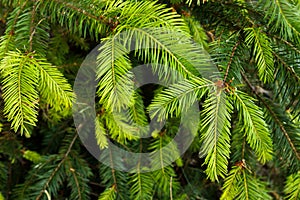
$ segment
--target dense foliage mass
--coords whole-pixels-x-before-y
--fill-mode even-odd
[[[221,1],[173,0],[169,1],[75,0],[0,0],[0,74],[1,78],[0,121],[0,199],[37,199],[179,199],[300,199],[300,62],[300,4],[299,0]],[[102,44],[97,56],[96,77],[98,81],[96,96],[95,138],[100,149],[107,149],[111,143],[132,152],[158,152],[160,156],[153,157],[150,165],[157,170],[146,172],[138,163],[133,173],[113,169],[129,163],[123,160],[110,159],[109,166],[103,164],[89,154],[79,138],[73,120],[72,103],[76,97],[73,88],[76,75],[84,59],[97,44]],[[171,159],[169,155],[179,155],[179,146],[162,149],[176,135],[181,117],[196,103],[200,110],[189,118],[184,125],[195,137],[187,151],[170,165],[166,166],[164,162]],[[130,70],[144,63],[153,63],[147,67],[162,82],[166,82],[168,87],[156,84],[148,84],[136,90],[132,87],[133,79]],[[162,129],[153,131],[150,138],[140,138],[135,136],[145,130],[136,129],[134,124],[145,125],[152,119],[159,122],[166,118],[166,123]],[[125,114],[118,111],[125,109],[129,110]]]

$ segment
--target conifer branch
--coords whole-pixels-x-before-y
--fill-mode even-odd
[[[45,191],[56,174],[68,157],[69,153],[70,153],[73,146],[78,136],[78,134],[76,131],[75,134],[66,152],[63,156],[62,160],[59,162],[57,166],[53,171],[49,177],[44,185],[42,190],[40,192],[36,199],[36,200],[40,200],[42,198],[44,191]]]
[[[110,166],[113,179],[114,185],[113,183],[113,188],[117,191],[118,191],[118,187],[115,171],[113,157],[112,153],[111,148],[107,149],[109,150]]]
[[[36,6],[37,2],[36,1],[33,5],[31,15],[30,27],[29,34],[30,35],[29,42],[29,52],[32,52],[33,42],[33,36],[35,33],[34,23],[35,19],[36,11]]]
[[[292,30],[293,30],[294,33],[298,35],[296,36],[300,36],[300,32],[292,25],[287,17],[284,12],[281,4],[279,0],[275,0],[275,3],[279,10],[280,15],[282,16],[287,26]]]
[[[186,74],[192,77],[197,78],[191,71],[187,69],[185,65],[174,53],[171,49],[156,38],[152,35],[150,33],[143,31],[145,30],[139,29],[134,28],[134,30],[141,33],[146,35],[157,44],[159,48],[165,49],[165,51],[169,54],[171,58],[175,60],[183,70]]]
[[[232,50],[229,61],[227,65],[226,72],[225,70],[225,75],[223,81],[225,84],[229,71],[230,67],[232,63],[235,52],[236,51],[238,46],[239,46],[240,42],[240,40],[238,40],[232,49]]]
[[[280,57],[277,53],[273,52],[274,57],[282,64],[295,79],[296,80],[298,81],[296,82],[300,82],[300,78],[296,72]]]
[[[292,200],[296,200],[300,198],[300,171],[297,172],[297,173],[289,175],[287,178],[285,186],[284,191],[286,195],[285,198],[288,199]]]
[[[298,160],[300,160],[300,156],[298,152],[289,135],[285,129],[282,122],[280,121],[274,112],[264,100],[260,97],[258,97],[260,100],[262,102],[272,115],[276,122],[279,126],[281,130],[285,136],[288,141]]]
[[[78,191],[77,191],[79,196],[78,199],[81,200],[82,198],[81,194],[80,187],[77,176],[76,175],[75,171],[73,168],[71,169],[70,170],[75,180],[76,187]]]
[[[27,1],[24,1],[22,5],[20,6],[18,11],[16,15],[14,17],[13,23],[9,26],[8,27],[9,33],[10,35],[14,35],[14,28],[18,21],[20,15],[28,3],[29,0],[25,0]]]
[[[300,54],[300,49],[299,49],[292,44],[292,43],[287,40],[283,39],[285,38],[279,37],[276,35],[272,35],[269,33],[265,33],[269,36],[270,36],[279,41],[282,42],[291,48],[296,52],[299,54]]]
[[[94,15],[90,12],[89,12],[86,10],[76,6],[73,4],[69,3],[65,1],[57,0],[52,0],[52,1],[62,5],[63,6],[64,6],[71,9],[72,10],[82,14],[92,19],[94,19],[98,21],[103,23],[105,21],[102,21],[102,17]]]
[[[254,93],[257,97],[264,105],[268,110],[277,124],[278,124],[280,129],[286,138],[289,144],[298,160],[300,160],[300,156],[295,146],[286,130],[283,124],[269,105],[258,93],[252,85],[246,76],[242,71],[241,73],[243,78],[249,87]]]

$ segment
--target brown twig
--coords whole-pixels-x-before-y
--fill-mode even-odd
[[[235,52],[237,48],[240,43],[240,41],[237,41],[233,48],[232,49],[229,61],[227,65],[226,71],[225,74],[223,81],[225,83],[228,76],[229,70],[232,63]]]
[[[37,2],[35,2],[33,6],[31,16],[30,28],[30,32],[29,47],[29,52],[31,52],[33,47],[33,36],[35,33],[34,22],[36,10],[36,6]]]

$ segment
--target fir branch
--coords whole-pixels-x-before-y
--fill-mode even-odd
[[[194,41],[195,41],[201,45],[204,49],[208,49],[208,45],[207,42],[208,38],[205,31],[201,26],[197,20],[193,18],[189,17],[185,17],[184,19],[188,26]]]
[[[39,76],[40,74],[38,89],[40,93],[40,96],[45,99],[46,103],[50,104],[55,110],[61,110],[67,108],[71,108],[72,106],[72,102],[75,95],[72,91],[71,86],[66,79],[62,73],[54,66],[53,66],[44,59],[42,58],[37,58],[38,64],[37,62],[37,66],[39,71]]]
[[[130,190],[131,194],[130,193],[131,199],[138,200],[142,200],[151,199],[152,196],[154,191],[153,190],[154,184],[155,184],[153,180],[152,173],[144,173],[140,171],[139,167],[138,166],[137,172],[131,175],[131,179],[130,181],[131,185],[132,185]]]
[[[2,72],[3,94],[4,101],[5,103],[4,112],[7,116],[8,120],[12,122],[12,127],[16,133],[20,128],[21,135],[24,133],[26,137],[30,137],[31,127],[36,125],[37,117],[38,92],[34,89],[37,87],[38,74],[36,68],[36,61],[33,57],[33,54],[24,55],[20,52],[9,52],[0,64],[0,68]]]
[[[265,33],[269,36],[272,37],[277,40],[281,42],[282,42],[288,46],[292,49],[299,54],[300,54],[300,49],[299,49],[289,41],[284,39],[285,38],[280,37],[276,35],[272,35],[269,33]]]
[[[195,102],[206,94],[208,90],[208,88],[214,84],[204,79],[196,78],[198,79],[194,79],[181,81],[175,84],[170,85],[169,88],[165,89],[160,93],[155,96],[148,108],[151,118],[157,116],[159,121],[160,120],[175,117],[177,117],[183,112],[187,111]]]
[[[218,176],[224,177],[227,172],[227,168],[230,151],[230,131],[229,129],[231,125],[230,122],[230,115],[233,108],[231,104],[227,98],[226,100],[226,95],[222,88],[223,87],[215,86],[211,92],[209,93],[209,97],[205,100],[204,105],[202,126],[201,130],[202,134],[201,138],[202,144],[199,154],[200,157],[206,157],[204,162],[207,166],[206,173],[212,181],[218,181]]]
[[[29,42],[29,52],[32,52],[33,42],[33,36],[35,33],[34,23],[35,19],[37,4],[37,2],[35,2],[32,7],[32,11],[31,16],[30,26],[29,35],[30,35]]]
[[[298,160],[300,160],[300,156],[295,146],[290,137],[283,124],[277,116],[276,114],[269,105],[258,93],[252,85],[248,79],[242,71],[241,73],[243,77],[243,78],[249,87],[254,93],[260,101],[261,102],[262,102],[267,109],[269,111],[276,123],[277,124],[278,124],[280,129],[286,138],[290,146]]]
[[[182,75],[186,77],[187,76],[198,79],[196,78],[199,78],[189,70],[186,65],[183,61],[179,56],[183,56],[186,54],[184,53],[175,54],[174,50],[170,44],[169,41],[162,37],[164,34],[160,33],[163,31],[161,29],[157,29],[157,33],[155,32],[151,33],[151,31],[149,32],[144,29],[132,28],[133,33],[139,34],[147,38],[152,42],[153,42],[158,50],[163,49],[168,56],[170,61],[175,63],[179,66],[176,70],[180,72],[184,72]],[[182,34],[178,34],[178,33],[171,31],[171,33],[166,33],[169,35],[173,32],[173,36],[181,37],[182,42],[180,43],[185,42],[183,37],[186,35]],[[156,60],[155,56],[153,54],[153,58],[149,57],[145,60],[149,60],[151,59]],[[148,47],[153,45],[149,44],[145,45]],[[189,46],[190,49],[191,50],[192,50],[193,46]],[[175,38],[170,37],[169,39],[171,39],[170,41]],[[141,38],[140,41],[141,41],[145,40]],[[170,30],[168,31],[166,28],[165,32],[166,31],[169,32]],[[187,40],[190,37],[186,37]],[[166,40],[164,42],[163,38],[164,39]],[[189,49],[185,49],[185,50],[189,50]],[[149,53],[148,56],[150,55]]]
[[[10,21],[10,19],[8,23],[8,28],[6,30],[6,34],[14,35],[12,34],[14,34],[14,30],[19,18],[19,17],[23,11],[26,7],[27,3],[28,5],[29,0],[25,0],[27,1],[24,1],[22,5],[19,7],[15,8],[14,12],[11,13],[13,14],[11,18],[12,19],[14,20]],[[7,32],[8,31],[10,32]]]
[[[139,146],[139,159],[136,168],[136,172],[131,175],[130,178],[131,178],[130,182],[132,186],[131,186],[130,190],[131,194],[130,193],[131,199],[138,200],[144,200],[151,199],[153,193],[153,189],[154,185],[152,174],[151,172],[145,173],[146,172],[142,172],[141,165],[141,160],[143,149],[143,143],[142,139],[140,139]]]
[[[79,196],[78,197],[79,200],[83,199],[82,198],[81,194],[80,187],[77,176],[76,177],[75,170],[74,169],[70,169],[71,172],[75,180],[75,183],[78,191],[77,192]]]
[[[246,169],[246,163],[243,161],[241,161],[241,164],[236,164],[231,170],[228,177],[226,177],[223,187],[223,193],[221,197],[221,200],[247,200],[262,199],[266,199],[270,200],[271,196],[268,194],[268,190],[266,188],[266,183],[260,180],[254,176],[251,172]]]
[[[172,166],[170,166],[173,160],[180,158],[179,151],[177,145],[167,134],[167,130],[161,132],[157,138],[150,144],[148,148],[153,152],[150,153],[151,161],[151,165],[153,168],[158,170],[152,172],[152,176],[155,181],[154,185],[160,194],[164,197],[170,197],[170,182],[171,178],[173,179],[172,186],[172,190],[173,192],[177,191],[179,187],[179,183],[176,178],[176,174]]]
[[[98,200],[115,200],[117,195],[116,194],[116,190],[114,185],[112,186],[109,188],[108,188],[102,193],[101,194],[98,198]]]
[[[90,189],[88,185],[88,182],[92,174],[87,162],[83,159],[80,156],[77,151],[71,151],[74,153],[70,154],[69,159],[66,160],[64,168],[68,177],[67,179],[68,183],[68,187],[71,188],[71,193],[70,198],[73,199],[85,200],[90,199],[89,197],[90,193]]]
[[[263,164],[267,161],[271,160],[273,151],[272,140],[270,136],[269,130],[265,121],[263,117],[263,113],[260,107],[256,106],[253,101],[254,99],[242,92],[236,91],[234,94],[235,104],[237,108],[239,121],[237,125],[238,127],[241,126],[240,132],[245,132],[247,141],[253,149],[258,157],[258,158]]]
[[[262,4],[266,12],[265,18],[268,20],[268,25],[270,25],[272,33],[273,32],[279,32],[280,36],[287,40],[296,41],[297,41],[300,35],[300,27],[299,27],[297,19],[299,18],[299,7],[296,3],[285,0],[275,0],[275,2],[265,1],[261,1],[260,4]]]
[[[1,36],[0,39],[0,60],[2,60],[8,52],[13,50],[14,46],[13,43],[14,39],[13,35],[9,34],[7,35]]]
[[[228,62],[224,77],[223,81],[224,83],[226,82],[230,67],[232,63],[235,52],[237,49],[240,43],[240,40],[238,40],[232,49],[229,61]]]
[[[65,1],[57,0],[52,0],[52,1],[57,3],[65,7],[82,14],[92,19],[99,21],[100,23],[104,23],[106,21],[104,20],[103,19],[103,15],[101,18],[99,15],[99,17],[90,12],[75,5],[71,3]]]
[[[43,15],[48,15],[51,21],[56,23],[67,28],[71,33],[75,34],[79,34],[79,36],[87,37],[87,30],[90,37],[98,41],[101,34],[107,34],[108,28],[107,23],[110,24],[110,18],[106,19],[104,11],[100,8],[96,9],[98,8],[92,9],[87,7],[94,3],[92,2],[88,3],[88,5],[78,2],[66,2],[59,0],[51,0],[47,1],[40,1],[39,12]],[[98,2],[100,6],[104,3]]]
[[[100,196],[104,195],[109,187],[114,190],[114,193],[121,199],[127,199],[130,195],[130,191],[128,183],[129,181],[128,173],[126,172],[120,171],[117,169],[124,169],[126,164],[122,159],[118,159],[120,158],[119,152],[115,151],[113,151],[112,147],[110,147],[104,151],[100,156],[103,163],[105,163],[100,166],[100,174],[102,183],[106,185],[106,191],[100,195]]]
[[[292,200],[296,200],[300,198],[300,172],[298,171],[297,173],[289,175],[287,178],[286,183],[284,189],[284,191],[286,195],[286,199]]]
[[[119,36],[113,36],[108,38],[104,44],[99,48],[100,53],[97,58],[97,76],[100,80],[98,84],[99,86],[97,93],[100,98],[100,103],[103,104],[106,109],[111,112],[115,111],[119,112],[127,106],[132,103],[132,98],[134,93],[133,88],[133,79],[132,81],[133,74],[129,71],[132,66],[127,54],[129,51],[120,43],[115,38]]]
[[[284,59],[280,57],[277,53],[273,52],[273,54],[277,61],[279,61],[288,71],[292,76],[293,77],[294,77],[297,82],[300,82],[300,78],[296,72],[283,60]]]
[[[71,151],[72,148],[78,136],[78,134],[76,131],[75,134],[66,152],[63,156],[62,160],[59,162],[57,166],[53,171],[45,183],[42,189],[39,194],[36,198],[36,200],[40,200],[42,197],[45,190],[46,192],[47,187],[49,187],[49,185],[53,178],[60,168],[64,163],[66,160]]]
[[[276,5],[279,10],[279,12],[282,17],[285,24],[291,29],[299,36],[300,36],[300,34],[299,30],[296,29],[294,25],[291,24],[290,20],[285,13],[285,11],[283,9],[282,2],[281,4],[280,0],[275,0],[275,3]],[[291,4],[283,1],[285,4],[290,6],[292,6],[288,4]]]
[[[116,191],[118,191],[118,186],[116,176],[115,174],[114,161],[112,153],[111,148],[108,148],[109,152],[110,166],[110,168],[113,180],[113,185]]]
[[[269,111],[272,115],[276,122],[279,126],[281,130],[284,134],[296,156],[298,159],[299,160],[300,160],[300,156],[294,144],[289,136],[289,135],[285,129],[282,122],[278,119],[276,115],[273,111],[264,100],[260,99],[260,100]]]
[[[271,47],[271,43],[269,39],[266,35],[266,34],[262,32],[260,28],[247,28],[245,29],[246,33],[246,36],[245,43],[249,45],[251,47],[253,47],[253,54],[255,61],[257,65],[259,78],[265,83],[274,81],[274,73],[273,73],[275,69],[274,66],[273,57],[272,53],[273,51]]]
[[[132,119],[132,116],[126,114],[129,114],[125,112],[123,113],[114,113],[106,112],[104,116],[103,116],[106,128],[109,130],[110,137],[122,144],[125,144],[127,140],[137,140],[139,135],[140,135],[140,131],[139,127],[137,127],[135,123]]]
[[[95,120],[95,135],[97,142],[97,143],[101,149],[107,148],[108,146],[108,142],[106,136],[106,131],[103,124],[102,120],[98,117],[96,117]]]
[[[16,49],[14,49],[14,44],[15,36],[14,38],[15,27],[18,21],[19,17],[25,8],[28,2],[28,0],[25,0],[22,5],[16,8],[12,11],[7,23],[7,27],[5,31],[5,35],[0,37],[0,61],[5,55],[8,52]]]
[[[236,186],[237,184],[240,180],[240,174],[242,169],[241,167],[233,166],[233,167],[226,178],[223,187],[223,191],[222,195],[220,199],[222,200],[229,199],[234,199],[234,198],[237,194],[237,190]]]

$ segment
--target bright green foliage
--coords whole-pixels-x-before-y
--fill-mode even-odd
[[[206,156],[204,164],[208,165],[207,166],[206,173],[211,180],[218,180],[218,176],[224,177],[227,172],[227,168],[230,151],[230,114],[232,111],[232,106],[228,100],[226,100],[226,96],[223,91],[219,87],[215,87],[209,94],[206,100],[203,105],[204,109],[202,114],[204,115],[202,123],[202,127],[201,131],[203,134],[201,139],[203,144],[200,152],[200,156]]]
[[[42,59],[36,58],[33,53],[23,54],[20,52],[8,52],[1,62],[0,68],[2,72],[3,82],[3,96],[5,104],[5,108],[4,111],[9,121],[12,121],[12,126],[16,132],[20,129],[21,135],[24,133],[26,137],[30,137],[31,128],[36,125],[37,113],[37,109],[39,102],[39,94],[53,107],[57,110],[61,109],[61,105],[68,110],[71,106],[72,94],[70,86],[60,72]]]
[[[260,29],[251,28],[247,28],[246,30],[245,28],[246,33],[246,37],[245,41],[249,46],[253,46],[253,56],[257,64],[258,70],[258,74],[260,78],[264,83],[273,81],[274,77],[274,65],[272,53],[272,49],[271,48],[269,39],[266,34],[262,33]]]
[[[234,95],[235,100],[235,104],[240,115],[239,120],[240,134],[245,133],[246,139],[249,144],[253,149],[257,155],[259,161],[263,163],[272,159],[272,142],[267,125],[263,117],[263,113],[261,109],[253,102],[254,99],[242,92],[237,91]]]
[[[128,72],[130,68],[130,62],[127,55],[128,51],[113,37],[108,41],[106,41],[102,47],[98,50],[102,52],[98,57],[98,66],[97,75],[100,79],[99,84],[98,95],[101,97],[99,103],[104,104],[106,109],[113,111],[119,111],[127,105],[131,104],[131,99],[133,95],[133,90],[132,73]]]
[[[98,200],[114,200],[116,197],[116,192],[114,188],[115,187],[110,187],[112,188],[108,188],[99,196]]]
[[[131,192],[131,196],[130,198],[135,200],[146,199],[151,199],[153,193],[153,189],[154,185],[153,178],[151,173],[142,173],[136,172],[138,173],[133,174],[131,178],[132,186],[130,192]]]
[[[70,109],[72,105],[73,96],[74,96],[72,92],[71,87],[63,76],[63,74],[54,66],[42,59],[38,59],[38,68],[40,76],[38,87],[38,89],[40,93],[41,98],[43,99],[51,106],[56,110],[65,109]]]
[[[29,160],[34,163],[36,164],[42,161],[42,159],[41,155],[40,155],[36,152],[28,150],[27,149],[24,153],[23,157],[28,160]]]
[[[12,121],[12,126],[16,133],[20,127],[21,136],[24,133],[26,137],[30,137],[30,127],[36,125],[37,117],[38,93],[36,89],[38,82],[38,72],[36,68],[36,60],[34,59],[32,54],[24,55],[18,53],[10,52],[2,61],[0,67],[2,72],[3,82],[3,98],[5,102],[5,107],[4,111],[9,121]]]
[[[190,32],[192,36],[193,40],[200,44],[206,49],[208,48],[207,41],[207,36],[203,28],[198,24],[196,19],[189,17],[185,17],[187,18],[184,18],[190,30]]]
[[[9,53],[7,52],[13,48],[12,40],[13,42],[13,36],[11,35],[3,35],[5,36],[1,36],[0,39],[0,59],[2,60],[4,57],[6,53]]]
[[[158,115],[158,119],[164,119],[170,117],[179,117],[182,112],[186,112],[197,100],[197,98],[201,97],[207,93],[207,87],[213,84],[201,79],[192,79],[188,81],[180,81],[179,83],[170,85],[170,87],[160,93],[154,98],[152,103],[148,108],[152,118]]]
[[[243,199],[299,199],[300,187],[300,100],[300,0],[225,1],[175,0],[167,1],[99,0],[44,0],[40,1],[16,0],[0,0],[0,150],[0,200],[5,198],[17,200],[76,199],[120,200],[137,199]],[[97,46],[95,77],[98,81],[95,90],[95,119],[92,128],[95,132],[89,139],[96,139],[94,144],[82,144],[76,131],[86,128],[81,124],[75,129],[72,115],[72,104],[76,97],[72,88],[82,61],[95,46]],[[112,145],[140,155],[132,162],[120,156],[120,152],[111,149]],[[86,151],[85,145],[105,153],[99,155],[104,163],[100,163]],[[162,85],[151,83],[136,89],[135,86],[152,77]],[[146,126],[151,122],[159,124],[161,128]],[[181,139],[173,140],[179,131],[182,135]],[[186,139],[192,135],[194,139],[189,145]],[[142,160],[143,153],[149,153],[149,157]],[[84,110],[79,112],[86,119]],[[187,151],[181,151],[186,144]],[[143,161],[147,162],[148,166],[143,166]],[[139,71],[140,64],[145,68]],[[129,168],[129,172],[120,170]]]
[[[298,1],[294,1],[292,2],[284,0],[279,0],[274,2],[268,1],[262,1],[263,6],[266,8],[266,18],[268,21],[268,25],[270,25],[272,31],[277,32],[279,32],[280,36],[287,40],[295,41],[299,40],[300,32],[300,27],[297,20],[300,16],[299,12],[299,6],[300,6]]]
[[[107,127],[111,132],[111,137],[121,143],[125,143],[127,139],[128,140],[137,140],[138,138],[137,136],[139,135],[138,132],[140,130],[130,124],[130,123],[131,122],[126,120],[126,115],[120,114],[119,116],[118,114],[106,113],[105,118]]]
[[[108,143],[106,137],[105,138],[106,132],[104,126],[102,122],[102,121],[97,118],[95,120],[95,136],[97,140],[97,143],[101,149],[108,147]]]
[[[300,173],[298,172],[299,173],[292,174],[288,177],[287,177],[285,189],[284,190],[286,195],[286,199],[295,199],[295,200],[300,198]]]
[[[225,200],[238,199],[254,200],[257,199],[272,199],[270,195],[267,192],[266,187],[266,183],[261,181],[255,177],[253,175],[249,169],[245,168],[245,163],[243,163],[242,166],[233,166],[233,167],[229,173],[228,177],[225,180],[225,184],[224,182],[223,189],[224,191],[221,197],[221,199]]]

